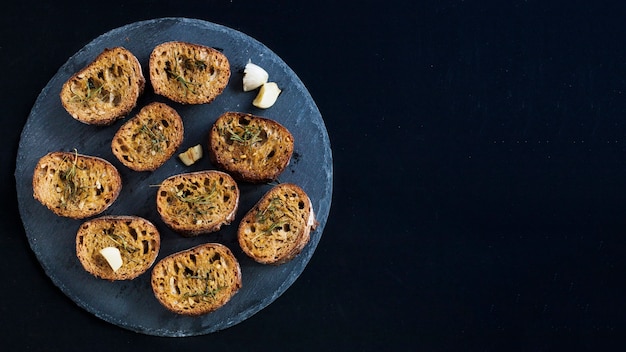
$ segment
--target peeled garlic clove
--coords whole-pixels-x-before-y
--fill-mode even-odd
[[[193,164],[203,156],[202,146],[199,143],[198,145],[191,147],[184,152],[179,154],[179,157],[182,162],[187,166],[189,166]]]
[[[255,89],[261,86],[268,81],[269,74],[263,69],[259,66],[250,62],[245,65],[243,80],[243,90],[247,92]]]
[[[118,248],[114,247],[106,247],[99,250],[100,254],[104,257],[114,272],[115,272],[123,265],[121,254]]]
[[[281,91],[278,86],[275,82],[267,82],[269,83],[264,83],[261,87],[257,96],[252,103],[256,107],[265,109],[271,107],[276,101]]]

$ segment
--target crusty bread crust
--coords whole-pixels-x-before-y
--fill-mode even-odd
[[[228,83],[231,74],[229,61],[226,56],[217,50],[206,46],[185,42],[173,41],[162,43],[154,48],[149,59],[149,71],[151,83],[155,93],[166,97],[181,104],[202,104],[212,102],[217,96],[221,94]]]
[[[160,248],[160,235],[156,227],[149,221],[137,216],[105,216],[89,220],[82,224],[77,233],[76,240],[76,253],[85,270],[97,277],[107,280],[131,280],[146,272],[152,265],[156,259]],[[107,247],[116,247],[121,253],[123,265],[115,272],[99,251]]]
[[[236,293],[242,285],[241,271],[239,263],[228,247],[217,243],[207,243],[171,255],[161,260],[153,267],[151,285],[155,296],[160,303],[169,310],[178,314],[195,316],[212,312],[225,305]]]
[[[226,112],[219,117],[211,128],[209,139],[209,158],[213,164],[231,174],[236,180],[254,183],[262,183],[276,180],[288,165],[294,150],[294,140],[292,135],[284,126],[273,120],[250,114],[238,112]]]
[[[62,104],[71,116],[80,122],[96,125],[110,125],[118,119],[126,115],[136,106],[138,97],[142,94],[145,86],[145,81],[140,63],[132,53],[123,47],[117,47],[106,49],[89,64],[84,68],[69,78],[62,87],[60,94]]]
[[[156,202],[158,211],[162,219],[170,228],[184,236],[193,236],[218,231],[222,225],[230,224],[234,220],[239,202],[239,189],[234,179],[226,173],[214,170],[210,170],[174,175],[163,181],[158,189]]]
[[[105,210],[117,199],[122,187],[122,181],[118,170],[109,162],[99,157],[83,155],[69,152],[51,152],[41,158],[34,169],[33,178],[33,197],[59,216],[78,219],[85,218],[99,214]]]
[[[172,156],[183,141],[184,133],[183,121],[175,109],[163,103],[155,102],[142,108],[137,115],[123,124],[116,133],[111,142],[112,152],[122,164],[135,171],[153,171],[162,165]]]
[[[289,183],[282,183],[270,189],[244,217],[241,221],[237,233],[240,246],[247,255],[259,263],[278,265],[289,261],[299,254],[310,240],[310,232],[316,228],[317,224],[310,200],[306,193],[297,185]]]

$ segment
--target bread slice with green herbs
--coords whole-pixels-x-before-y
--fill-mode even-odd
[[[250,257],[260,263],[278,265],[290,261],[298,255],[310,240],[310,233],[317,227],[317,223],[309,196],[298,186],[291,183],[282,183],[270,189],[244,217],[241,221],[238,228],[238,241],[243,251]]]
[[[145,80],[140,63],[130,51],[122,47],[106,49],[84,68],[70,77],[63,85],[60,94],[62,105],[73,118],[83,123],[95,125],[109,125],[129,113],[136,106],[138,98],[143,92],[145,85]]]
[[[219,168],[231,174],[236,180],[254,183],[262,183],[276,180],[288,165],[294,150],[294,138],[287,128],[274,120],[242,112],[226,112],[219,117],[212,127],[209,136],[209,155],[211,162]]]
[[[149,72],[151,83],[155,93],[182,104],[203,104],[211,102],[222,93],[229,81],[231,73],[230,64],[226,56],[219,51],[207,46],[181,41],[172,41],[160,44],[153,49],[149,59]]]
[[[184,133],[183,121],[175,109],[163,103],[155,102],[142,108],[137,115],[123,124],[116,133],[111,142],[112,152],[122,164],[135,171],[153,171],[165,163],[172,156],[183,141]]]
[[[161,183],[157,192],[156,203],[158,211],[162,219],[170,228],[184,236],[193,236],[218,231],[222,225],[228,225],[234,220],[239,203],[240,192],[235,180],[226,173],[214,170],[207,170],[180,174],[168,177]]]
[[[136,216],[105,216],[89,220],[82,224],[77,232],[76,239],[76,254],[85,270],[98,278],[109,280],[132,280],[145,272],[154,264],[160,249],[160,235],[158,230],[149,220]],[[106,254],[107,249],[113,249],[113,253],[117,253],[120,267],[113,267],[111,256]]]
[[[152,270],[151,283],[153,292],[158,301],[168,310],[181,315],[196,316],[212,312],[225,305],[238,291],[242,285],[241,268],[236,258],[227,246],[216,243],[207,243],[168,256],[158,262]]]
[[[98,215],[108,208],[117,199],[122,187],[122,181],[118,170],[108,161],[98,157],[79,154],[75,152],[67,152],[60,151],[49,153],[39,159],[33,173],[33,197],[57,215],[70,218],[80,219]]]

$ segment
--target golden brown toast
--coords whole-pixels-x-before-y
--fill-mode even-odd
[[[292,135],[284,126],[273,120],[250,114],[238,112],[226,112],[218,118],[211,129],[209,137],[209,156],[212,163],[219,168],[231,174],[236,180],[254,183],[260,183],[274,181],[286,168],[291,158],[294,148],[294,140]]]
[[[229,61],[226,56],[216,49],[197,44],[178,41],[173,41],[160,44],[153,49],[149,59],[149,71],[151,83],[155,93],[182,104],[203,104],[212,102],[217,96],[221,94],[228,83],[231,74]]]
[[[310,200],[306,193],[297,185],[289,183],[283,183],[271,188],[242,219],[238,228],[238,240],[242,250],[250,257],[261,264],[282,264],[292,259],[300,253],[310,239],[310,232],[316,228],[317,224]]]
[[[104,216],[89,220],[82,224],[76,235],[76,253],[85,270],[97,277],[108,280],[131,280],[147,271],[155,261],[160,248],[160,234],[156,227],[149,221],[137,216]],[[118,249],[122,259],[122,266],[114,271],[100,251],[108,247],[113,247]]]
[[[122,164],[135,171],[153,171],[162,165],[172,156],[183,141],[184,133],[183,121],[175,109],[163,103],[155,102],[144,106],[136,116],[124,123],[116,133],[111,142],[112,152]]]
[[[168,178],[161,183],[157,192],[157,197],[156,201],[157,209],[162,219],[170,228],[184,236],[194,236],[217,231],[224,225],[230,224],[235,217],[239,202],[239,189],[234,179],[226,173],[220,171],[208,170],[175,175]]]
[[[153,268],[151,283],[154,295],[161,304],[169,310],[178,314],[195,316],[212,312],[226,304],[237,292],[242,285],[241,269],[237,260],[228,247],[217,243],[207,243],[171,255],[158,262]]]
[[[145,82],[140,63],[132,53],[123,47],[116,47],[110,49],[106,49],[84,68],[69,78],[62,87],[60,97],[62,104],[69,114],[75,119],[86,124],[99,125],[110,125],[118,119],[126,115],[136,106],[138,97],[143,93]]]
[[[64,217],[80,219],[100,214],[105,210],[117,199],[122,187],[122,181],[118,170],[109,162],[99,157],[83,155],[76,152],[51,152],[40,158],[34,170],[33,177],[33,197],[56,214]]]

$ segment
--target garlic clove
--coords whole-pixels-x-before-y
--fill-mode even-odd
[[[118,248],[114,247],[106,247],[99,250],[100,254],[104,257],[114,272],[115,272],[123,265],[121,254]]]
[[[203,153],[202,146],[199,144],[192,147],[191,147],[184,152],[179,154],[179,159],[187,166],[189,166],[193,164],[203,156]]]
[[[264,69],[259,66],[249,62],[245,67],[244,71],[243,82],[243,89],[245,92],[253,90],[258,88],[268,81],[269,74]]]
[[[269,83],[264,83],[261,87],[257,96],[252,103],[255,107],[266,109],[272,106],[276,101],[281,91],[277,84],[274,82],[267,82]]]

